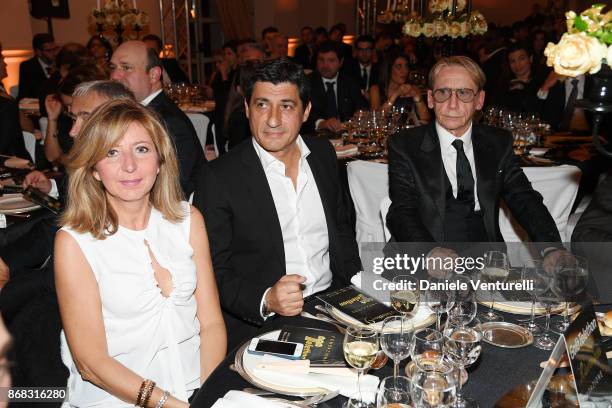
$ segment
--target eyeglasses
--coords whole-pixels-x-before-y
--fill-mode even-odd
[[[459,88],[455,89],[447,88],[440,88],[433,91],[433,98],[437,103],[441,103],[445,102],[450,99],[453,93],[454,92],[459,100],[465,103],[472,102],[477,92],[469,88]]]

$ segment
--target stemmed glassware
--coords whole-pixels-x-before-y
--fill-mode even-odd
[[[419,305],[420,299],[420,293],[418,281],[413,275],[400,275],[393,278],[392,283],[394,284],[390,294],[391,306],[398,312],[405,316],[414,316]]]
[[[411,383],[409,378],[404,376],[390,376],[392,377],[387,377],[382,380],[377,394],[377,408],[408,408],[410,405],[410,389]]]
[[[498,282],[507,279],[509,272],[509,266],[507,257],[505,253],[498,251],[490,251],[485,254],[485,265],[481,273],[481,277],[487,282],[492,283]],[[502,316],[494,312],[495,294],[495,290],[489,290],[490,300],[490,304],[488,312],[481,315],[482,320],[491,321],[499,321],[504,320]]]
[[[538,274],[545,273],[543,261],[539,260],[527,260],[524,265],[521,276],[521,279],[528,282],[536,279]],[[540,332],[540,328],[535,322],[535,306],[537,294],[535,288],[526,291],[532,296],[531,311],[531,317],[529,321],[523,323],[523,326],[528,329],[531,333],[535,334]]]
[[[545,350],[552,350],[555,344],[549,335],[550,321],[550,317],[552,305],[556,303],[558,299],[554,294],[551,289],[554,277],[552,274],[542,269],[536,271],[533,277],[533,287],[538,301],[545,306],[546,312],[546,318],[545,327],[542,335],[535,340],[534,345],[538,348]]]
[[[423,293],[423,301],[436,315],[436,330],[441,331],[441,318],[442,314],[447,312],[454,306],[455,292],[450,290],[428,289]]]
[[[382,329],[380,333],[380,344],[382,349],[388,357],[392,359],[394,363],[393,377],[398,376],[400,362],[409,356],[412,351],[414,340],[414,333],[413,326],[409,319],[403,316],[390,316],[383,321]]]
[[[376,331],[365,327],[349,326],[347,328],[343,343],[343,349],[345,358],[350,365],[357,370],[358,374],[357,382],[359,395],[361,396],[361,377],[366,369],[370,367],[376,358],[378,350],[378,336]],[[358,405],[352,404],[356,408],[363,408],[372,406],[361,398]]]
[[[461,320],[465,323],[469,323],[476,317],[478,309],[477,301],[464,300],[466,301],[457,302],[449,309],[448,314],[448,320],[452,319],[457,320]]]
[[[588,261],[582,257],[573,255],[568,253],[560,256],[555,265],[555,278],[551,287],[554,293],[560,298],[565,301],[565,311],[562,322],[555,326],[558,331],[565,332],[570,325],[569,318],[569,302],[573,300],[585,290],[588,279]]]
[[[424,328],[416,331],[414,334],[414,346],[411,355],[414,362],[424,361],[435,362],[443,361],[444,353],[443,347],[444,343],[443,336],[441,332],[428,328]]]
[[[461,371],[465,367],[475,363],[479,357],[482,349],[481,343],[482,335],[480,327],[480,320],[474,319],[467,323],[465,318],[458,315],[448,319],[444,333],[445,337],[444,350],[446,357],[452,361],[456,368],[456,380],[457,386],[455,402],[452,406],[454,408],[470,408],[478,406],[476,402],[469,398],[464,396],[462,392]]]
[[[451,407],[455,400],[457,386],[452,367],[442,362],[425,364],[421,361],[417,361],[414,374],[411,379],[411,395],[413,405],[417,408]]]

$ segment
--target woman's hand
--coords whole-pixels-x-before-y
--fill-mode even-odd
[[[62,110],[62,103],[56,94],[50,94],[45,97],[45,105],[49,121],[57,121],[58,118]]]

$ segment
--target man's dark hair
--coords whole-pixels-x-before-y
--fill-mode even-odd
[[[312,27],[307,25],[308,26],[304,26],[300,29],[300,33],[301,32],[307,29],[312,31],[313,29]]]
[[[55,41],[53,35],[52,35],[48,33],[39,33],[35,35],[34,36],[32,42],[33,49],[36,50],[42,50],[45,43],[50,43]]]
[[[507,49],[507,54],[508,56],[512,53],[516,51],[523,50],[527,53],[528,56],[532,56],[533,54],[532,48],[529,43],[522,41],[517,41],[519,42],[512,43],[511,42]]]
[[[317,55],[323,53],[334,52],[340,61],[342,58],[342,53],[338,43],[335,42],[330,40],[328,40],[320,44],[317,54]]]
[[[373,49],[375,42],[374,38],[370,35],[360,35],[355,41],[355,45],[356,49],[358,45],[360,42],[366,42],[371,44]]]
[[[315,32],[315,35],[325,35],[326,37],[328,36],[328,32],[326,28],[321,26],[320,26],[316,28],[314,32]]]
[[[239,41],[235,40],[229,40],[222,45],[222,48],[223,50],[227,48],[231,49],[234,53],[237,53],[237,49],[239,44]]]
[[[346,34],[346,25],[343,23],[338,23],[336,24],[330,28],[329,33],[330,33],[337,30],[338,31],[342,34],[340,35],[343,36]]]
[[[142,38],[142,41],[152,41],[156,43],[157,47],[157,51],[158,53],[162,51],[163,49],[163,43],[160,37],[154,34],[148,34]]]
[[[150,48],[148,48],[147,51],[147,57],[146,72],[150,71],[151,69],[155,67],[159,67],[163,69],[162,63],[158,55],[157,51]]]
[[[271,26],[264,28],[261,33],[261,38],[265,40],[265,36],[269,33],[278,33],[279,31],[276,27],[272,26]]]
[[[523,29],[528,29],[528,24],[523,21],[517,21],[512,24],[512,31],[515,32],[519,31]]]
[[[297,86],[304,110],[310,101],[310,88],[304,74],[303,69],[300,65],[293,62],[286,57],[276,59],[265,61],[257,65],[253,74],[247,84],[244,95],[248,104],[250,102],[253,92],[254,87],[257,82],[267,82],[276,85],[283,83],[289,83]]]

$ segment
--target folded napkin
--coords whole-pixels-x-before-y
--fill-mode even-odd
[[[290,407],[290,405],[275,401],[271,401],[258,396],[241,391],[231,390],[226,393],[224,397],[219,399],[213,404],[212,408],[242,408],[246,407],[253,408],[281,408]]]
[[[356,145],[352,144],[346,144],[348,145],[338,146],[335,147],[336,153],[338,157],[345,157],[357,154],[359,153],[358,147]]]
[[[356,377],[352,376],[347,376],[343,373],[339,375],[312,373],[307,374],[298,372],[294,373],[281,370],[260,369],[256,368],[253,371],[259,379],[269,384],[299,384],[300,387],[307,388],[320,388],[332,391],[338,390],[340,394],[349,397],[358,392]],[[362,375],[361,382],[361,390],[376,392],[380,380],[375,375]],[[269,355],[264,355],[259,359],[258,364],[282,361],[287,361],[284,359]]]
[[[541,156],[548,152],[550,150],[549,148],[539,147],[534,147],[529,150],[529,154],[533,156]]]

